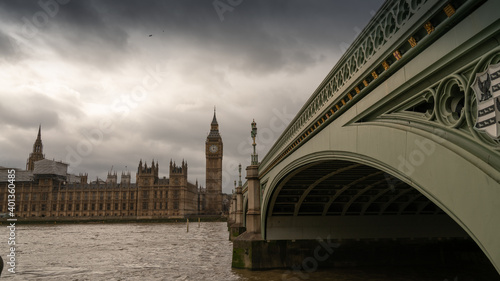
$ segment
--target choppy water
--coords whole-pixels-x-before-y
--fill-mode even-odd
[[[226,223],[196,223],[191,223],[187,234],[185,223],[144,224],[85,224],[63,225],[20,225],[16,231],[16,274],[8,273],[6,264],[1,279],[12,280],[197,280],[288,280],[322,280],[355,281],[367,280],[380,281],[412,281],[435,280],[443,281],[488,280],[481,277],[473,278],[468,274],[451,269],[447,272],[437,272],[433,270],[399,269],[397,271],[385,269],[342,269],[322,270],[304,275],[284,275],[287,270],[257,271],[231,269],[232,244],[228,239]],[[0,233],[0,253],[5,260],[8,253],[7,241],[9,232],[3,224]]]

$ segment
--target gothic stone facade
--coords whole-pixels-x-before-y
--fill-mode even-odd
[[[203,202],[199,195],[204,191],[195,184],[187,182],[187,163],[182,163],[179,167],[174,163],[170,163],[170,178],[158,178],[158,163],[150,166],[139,164],[137,175],[137,184],[130,183],[130,173],[122,173],[120,183],[117,182],[117,174],[109,173],[106,181],[95,181],[87,184],[87,175],[79,175],[80,182],[68,182],[68,175],[66,174],[67,164],[45,159],[35,162],[34,171],[16,170],[16,217],[24,218],[35,217],[53,217],[57,218],[72,217],[127,217],[150,218],[180,218],[203,213]],[[0,213],[6,213],[8,204],[7,182],[4,178],[7,174],[7,169],[2,168],[0,182]],[[51,165],[57,169],[51,169]]]
[[[149,218],[181,218],[194,215],[221,215],[222,209],[222,141],[218,131],[218,124],[214,113],[211,130],[206,142],[207,174],[207,190],[187,181],[188,165],[184,161],[178,166],[170,160],[169,173],[169,178],[158,176],[159,164],[153,161],[149,166],[140,160],[136,175],[136,183],[131,183],[131,177],[130,172],[122,173],[120,182],[118,182],[116,172],[109,172],[106,181],[98,180],[88,183],[88,174],[72,175],[67,173],[67,164],[60,162],[44,159],[40,128],[31,154],[27,161],[26,170],[16,169],[16,201],[15,215],[19,218],[45,217],[62,218],[122,218],[126,217]],[[8,213],[8,168],[0,167],[0,213]]]

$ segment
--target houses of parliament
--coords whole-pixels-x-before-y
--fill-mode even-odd
[[[197,180],[194,184],[188,181],[188,163],[183,161],[179,164],[170,161],[169,168],[169,178],[158,176],[160,168],[158,162],[144,163],[140,159],[137,170],[135,183],[131,183],[131,172],[122,172],[119,182],[117,172],[109,171],[106,180],[97,180],[90,182],[87,174],[72,175],[67,172],[68,164],[62,162],[44,159],[40,125],[38,134],[26,164],[26,170],[15,169],[15,217],[20,218],[52,218],[57,219],[64,218],[79,219],[128,217],[149,219],[162,218],[182,218],[191,216],[208,215],[220,216],[223,212],[222,193],[222,168],[223,146],[215,113],[211,125],[210,131],[205,142],[206,166],[206,188],[199,187]],[[10,168],[0,167],[0,213],[8,213],[8,172]]]

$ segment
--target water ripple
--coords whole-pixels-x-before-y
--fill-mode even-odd
[[[165,223],[163,224],[86,224],[64,225],[21,225],[16,228],[17,239],[16,274],[11,274],[4,269],[1,279],[12,280],[73,280],[77,281],[94,280],[118,281],[129,280],[234,280],[261,281],[283,280],[284,270],[254,271],[231,269],[232,244],[228,239],[226,223],[192,223],[187,233],[185,223]],[[310,280],[356,281],[365,280],[404,281],[445,280],[437,274],[431,278],[416,278],[412,272],[396,275],[391,272],[368,272],[355,269],[335,269],[335,271],[318,271],[308,276]],[[9,237],[8,229],[0,228],[0,237]],[[8,247],[0,247],[0,254],[5,258],[8,253]],[[289,280],[301,280],[297,278]],[[453,276],[448,277],[451,281]]]

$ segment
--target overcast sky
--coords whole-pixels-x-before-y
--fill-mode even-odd
[[[24,168],[41,123],[45,157],[69,163],[71,173],[87,172],[91,181],[98,177],[104,179],[111,168],[119,174],[128,169],[134,181],[139,160],[149,162],[159,160],[160,176],[167,176],[170,159],[179,164],[184,159],[189,165],[188,181],[205,186],[205,140],[209,131],[215,105],[224,147],[223,170],[223,192],[230,193],[238,174],[237,165],[242,162],[243,168],[250,163],[250,124],[254,118],[258,128],[258,152],[261,159],[340,57],[382,4],[381,0],[331,1],[263,1],[247,0],[185,1],[80,1],[56,0],[26,1],[0,1],[0,166]]]

